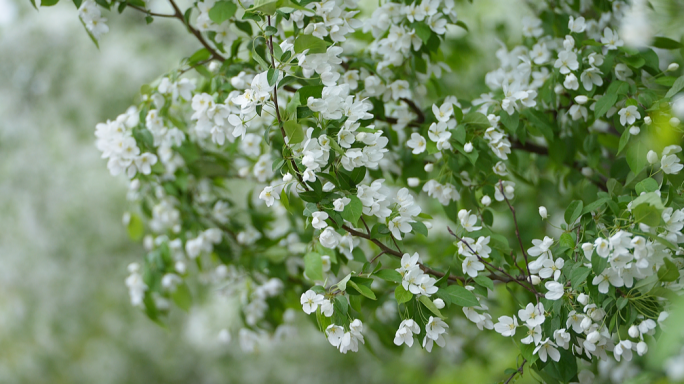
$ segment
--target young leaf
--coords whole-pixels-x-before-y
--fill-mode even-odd
[[[302,128],[300,124],[295,121],[290,120],[283,122],[283,127],[287,136],[289,140],[289,144],[296,144],[302,142],[305,136]]]
[[[478,306],[479,302],[475,296],[472,292],[459,285],[451,285],[444,290],[449,297],[452,303],[464,307],[469,307]]]
[[[443,319],[445,318],[441,313],[439,310],[429,297],[421,295],[418,300],[429,310],[435,315]]]
[[[565,222],[569,225],[573,224],[580,216],[582,212],[584,206],[582,200],[575,200],[569,205],[564,214]]]
[[[376,276],[386,281],[390,282],[399,283],[402,281],[402,277],[400,273],[395,270],[391,269],[381,269],[375,273],[375,277]]]
[[[295,53],[301,53],[308,48],[308,54],[326,53],[327,47],[331,44],[323,40],[312,35],[299,35],[295,40],[294,45]]]
[[[237,9],[237,5],[230,1],[217,1],[212,7],[209,11],[209,17],[212,21],[218,25],[221,25],[225,21],[229,19],[234,16]]]
[[[350,222],[351,223],[356,224],[359,220],[362,214],[363,205],[359,198],[354,195],[350,195],[350,203],[346,205],[341,213],[342,218]]]
[[[405,290],[401,284],[400,283],[395,290],[395,300],[396,298],[398,304],[404,303],[409,301],[413,298],[413,294]]]
[[[321,255],[315,252],[309,252],[304,257],[305,269],[305,273],[309,280],[315,281],[319,281],[323,280],[322,262]]]

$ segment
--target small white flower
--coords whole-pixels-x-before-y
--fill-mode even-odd
[[[322,212],[318,211],[312,213],[312,226],[317,229],[322,229],[328,226],[327,222],[326,221],[329,216],[326,212]]]
[[[303,310],[306,314],[310,314],[314,312],[318,309],[318,306],[322,303],[324,299],[324,295],[317,294],[312,290],[308,290],[301,295],[300,302],[302,304]]]
[[[547,219],[548,215],[546,207],[542,206],[540,206],[539,209],[539,215],[540,215],[542,219]]]
[[[395,335],[394,344],[398,346],[405,344],[409,347],[411,347],[414,341],[413,336],[415,334],[420,334],[421,330],[417,323],[413,319],[408,319],[402,321]]]

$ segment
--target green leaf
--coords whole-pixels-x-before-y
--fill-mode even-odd
[[[376,297],[374,293],[370,288],[365,285],[359,284],[352,280],[350,280],[347,284],[348,286],[353,288],[354,289],[363,296],[376,301]]]
[[[279,75],[279,70],[276,68],[269,68],[267,73],[267,77],[268,83],[270,86],[274,86],[276,83],[278,79]]]
[[[628,129],[625,129],[622,134],[619,141],[618,151],[617,154],[619,155],[628,143],[631,136],[632,136]]]
[[[191,55],[188,59],[187,64],[191,66],[192,66],[200,62],[208,60],[211,56],[211,54],[206,48],[202,48],[197,51]]]
[[[475,295],[470,291],[459,285],[449,285],[444,291],[449,297],[452,303],[464,307],[469,307],[478,306],[479,303]]]
[[[346,286],[351,277],[351,273],[350,273],[336,284],[341,291],[346,291]]]
[[[423,223],[419,221],[415,221],[410,223],[410,224],[412,228],[415,233],[420,234],[426,237],[428,236],[428,230],[424,223]]]
[[[458,20],[456,23],[457,26],[459,26],[469,32],[469,30],[467,26],[462,20]]]
[[[422,296],[419,297],[419,301],[429,310],[435,315],[440,318],[444,319],[445,318],[429,297],[420,295]]]
[[[471,112],[465,115],[464,115],[462,123],[467,124],[473,127],[478,128],[487,128],[491,127],[491,123],[489,121],[486,116],[478,112]]]
[[[184,283],[177,286],[175,291],[171,295],[172,299],[177,306],[183,310],[187,312],[190,308],[192,304],[192,296],[190,291],[187,285]]]
[[[144,234],[144,226],[142,221],[140,217],[135,214],[131,214],[127,227],[127,231],[130,237],[133,241],[137,241],[141,240]]]
[[[665,97],[667,98],[671,98],[672,97],[681,91],[684,87],[684,76],[680,76],[675,82],[672,87],[667,93]]]
[[[248,10],[251,12],[260,12],[269,15],[273,15],[277,9],[277,0],[255,0],[253,7]]]
[[[595,115],[597,119],[604,115],[614,106],[618,99],[618,94],[606,94],[600,98],[596,103],[595,110]]]
[[[573,224],[581,215],[584,206],[582,200],[575,200],[569,205],[564,214],[565,222],[569,225]]]
[[[510,133],[515,133],[518,127],[520,120],[517,110],[511,115],[504,111],[503,110],[500,114],[502,124],[507,128]]]
[[[655,37],[652,46],[657,48],[670,50],[679,49],[683,47],[681,43],[666,37],[662,37],[658,36],[659,37]]]
[[[58,0],[42,0],[41,3],[41,7],[53,6],[57,4],[60,1]]]
[[[346,220],[355,225],[359,220],[362,214],[363,205],[359,198],[354,195],[350,195],[350,203],[346,205],[341,213],[342,218]]]
[[[481,286],[489,289],[493,291],[494,290],[494,286],[493,281],[489,278],[483,275],[480,275],[476,277],[475,276],[474,280],[477,284]]]
[[[595,275],[597,276],[601,274],[606,267],[607,265],[607,258],[600,257],[596,252],[594,252],[591,259],[592,269]]]
[[[426,23],[420,22],[416,22],[411,25],[415,30],[416,35],[422,40],[424,44],[427,44],[432,34],[432,30],[430,28]]]
[[[554,141],[555,137],[554,130],[555,132],[555,124],[550,121],[548,116],[543,112],[531,109],[526,109],[523,113],[527,118],[532,126],[540,130],[542,134],[546,139],[550,143]]]
[[[676,265],[668,258],[664,258],[665,265],[660,267],[658,271],[658,277],[660,281],[667,282],[671,282],[676,280],[680,277],[679,271]]]
[[[571,276],[571,282],[572,286],[574,289],[578,289],[581,284],[586,281],[587,278],[591,272],[592,271],[588,268],[584,267],[577,267],[572,271]]]
[[[400,283],[395,290],[395,298],[398,304],[404,303],[409,301],[413,298],[413,294],[405,290],[401,284]]]
[[[659,185],[657,181],[654,179],[649,177],[636,184],[635,189],[638,195],[641,195],[642,192],[654,192],[659,189]]]
[[[297,90],[296,92],[299,96],[300,101],[301,105],[307,105],[307,101],[309,97],[317,98],[321,98],[322,96],[323,85],[317,85],[313,86],[304,86]]]
[[[313,54],[326,53],[328,47],[330,43],[312,35],[299,35],[295,40],[294,45],[295,53],[301,53],[308,48],[308,54]]]
[[[283,127],[287,136],[289,140],[289,144],[294,144],[301,143],[305,137],[303,130],[300,124],[295,121],[290,120],[283,122]]]
[[[664,86],[668,87],[672,87],[678,78],[673,76],[666,76],[655,79],[655,83]]]
[[[304,255],[305,269],[305,273],[308,279],[314,281],[322,281],[323,279],[322,262],[321,255],[315,252],[311,252]]]
[[[640,140],[631,143],[627,148],[626,155],[626,159],[629,166],[632,172],[637,176],[641,171],[647,164],[647,159],[648,147]]]
[[[374,275],[386,281],[390,282],[399,283],[402,281],[402,277],[400,273],[395,270],[391,269],[382,269],[378,271],[374,274]]]
[[[217,1],[214,5],[209,12],[209,17],[212,21],[218,25],[221,25],[225,21],[229,19],[235,15],[237,9],[237,5],[230,1]]]

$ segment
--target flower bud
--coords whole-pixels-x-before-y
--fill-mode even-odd
[[[656,152],[652,150],[650,150],[647,154],[647,159],[650,164],[654,164],[658,162],[659,161],[658,156]]]
[[[186,266],[184,262],[182,261],[177,261],[174,266],[174,269],[180,274],[184,274],[186,271]]]
[[[628,332],[629,336],[633,338],[637,338],[641,335],[640,334],[638,327],[636,325],[632,325],[629,329]]]
[[[326,182],[323,187],[323,191],[328,192],[334,190],[335,186],[332,182]]]
[[[533,285],[537,285],[541,282],[541,278],[539,276],[535,275],[531,275],[530,277]]]
[[[432,229],[432,223],[428,221],[423,221],[423,223],[426,227],[428,229]]]
[[[679,69],[679,64],[677,63],[672,63],[668,65],[667,71],[675,71]]]
[[[637,344],[636,349],[639,356],[643,356],[648,350],[648,345],[643,341],[641,341]]]
[[[407,182],[410,187],[415,187],[419,185],[420,181],[418,178],[412,177],[407,179]]]
[[[439,298],[434,300],[433,301],[433,302],[437,308],[437,309],[441,309],[445,307],[445,304],[443,300]]]
[[[490,205],[492,201],[490,197],[487,195],[486,195],[482,197],[481,201],[482,205],[487,206],[489,206]]]
[[[631,128],[630,126],[629,133],[632,135],[638,135],[640,132],[640,128],[637,126],[632,126]]]
[[[434,165],[431,163],[429,163],[424,166],[424,170],[427,172],[431,172],[434,168]]]
[[[591,168],[587,167],[583,167],[581,170],[581,173],[586,177],[590,177],[593,175],[593,171]]]
[[[546,207],[542,206],[540,206],[539,209],[539,213],[542,219],[547,219],[548,215]]]
[[[670,125],[674,127],[676,127],[680,124],[680,120],[678,118],[674,117],[672,117],[669,121]]]
[[[471,142],[469,142],[464,145],[464,151],[467,153],[471,153],[473,150],[473,146]]]
[[[646,125],[650,125],[652,122],[652,120],[650,116],[645,116],[644,118],[644,122]]]
[[[574,98],[574,99],[576,103],[582,105],[587,103],[589,99],[588,98],[587,96],[583,95],[579,95]]]
[[[589,296],[583,293],[582,293],[577,297],[577,301],[583,305],[585,306],[588,304],[589,300]]]
[[[586,330],[590,328],[592,324],[592,322],[591,318],[587,316],[581,321],[580,326],[583,330]]]
[[[291,181],[292,181],[293,177],[292,174],[288,173],[283,176],[283,182],[287,183]]]
[[[596,344],[600,339],[600,333],[597,331],[593,331],[587,335],[587,341],[593,344]]]

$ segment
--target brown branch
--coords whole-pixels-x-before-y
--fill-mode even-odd
[[[407,98],[400,98],[400,100],[406,103],[418,116],[418,118],[414,121],[419,124],[420,124],[424,122],[425,120],[425,116],[423,112],[419,106],[413,101]]]
[[[175,18],[177,14],[163,14],[152,12],[144,8],[128,3],[128,7],[135,9],[148,15],[149,16],[160,17],[171,18]]]
[[[533,286],[531,276],[527,254],[525,251],[523,243],[521,238],[515,210],[508,199],[505,194],[503,185],[503,181],[500,181],[499,184],[500,191],[503,197],[512,213],[513,218],[515,227],[515,232],[522,252],[524,257],[528,280],[531,286]]]
[[[342,225],[342,228],[354,236],[366,239],[372,242],[378,246],[384,253],[394,256],[398,258],[402,258],[403,254],[399,251],[390,248],[377,239],[372,239],[369,234],[365,234],[347,226],[348,225]],[[418,262],[419,267],[426,273],[430,274],[436,277],[441,278],[445,276],[443,272],[436,271]],[[461,281],[465,280],[461,277],[450,275],[447,277],[449,281]]]
[[[523,361],[519,368],[503,383],[505,384],[509,384],[514,377],[519,373],[522,377],[523,372],[523,368],[527,361],[526,359],[523,359]]]
[[[198,40],[211,54],[216,60],[223,62],[225,61],[225,58],[220,55],[204,38],[200,32],[185,21],[184,15],[174,0],[169,0],[171,5],[174,10],[174,14],[170,15],[156,14],[156,16],[164,17],[173,17],[179,19],[187,28]],[[136,7],[132,8],[145,13],[151,14],[147,10]],[[155,16],[153,13],[152,16]]]
[[[449,233],[456,238],[461,242],[467,246],[471,253],[475,255],[481,263],[482,262],[486,266],[493,269],[489,271],[494,275],[494,270],[503,273],[507,278],[508,276],[509,281],[514,282],[536,295],[540,295],[534,288],[530,282],[530,287],[521,283],[523,282],[508,273],[502,268],[495,266],[482,258],[467,242],[457,235],[448,227],[447,228]]]
[[[279,111],[279,107],[277,95],[277,80],[275,84],[274,84],[272,97],[274,104],[279,127],[284,141],[286,141],[287,136],[284,128],[282,119]],[[304,181],[301,175],[301,171],[299,170],[297,165],[293,158],[289,158],[290,162],[296,174],[297,178],[306,191],[310,191],[307,185]],[[267,41],[267,43],[270,53],[271,64],[274,69],[276,69],[274,58],[273,39],[272,34]],[[268,24],[269,28],[271,25],[271,17],[267,16]]]
[[[549,152],[548,148],[535,144],[528,142],[524,143],[524,144],[517,140],[511,140],[511,149],[517,149],[536,154],[544,156],[549,156]],[[590,177],[586,178],[602,190],[607,192],[606,179],[604,175],[598,174],[600,181]],[[577,170],[581,173],[583,167],[581,163],[576,161],[571,165],[565,164]]]

